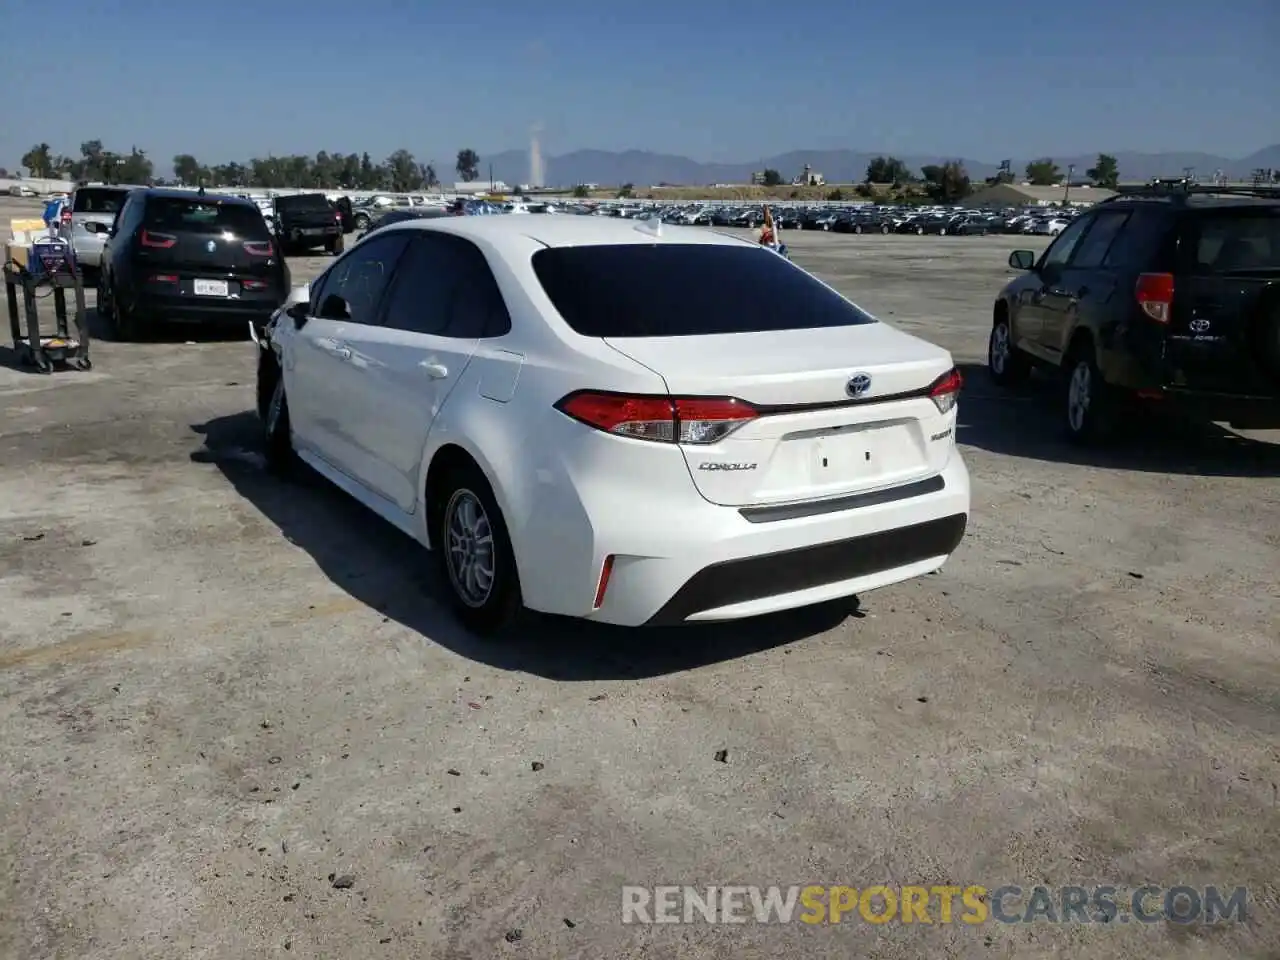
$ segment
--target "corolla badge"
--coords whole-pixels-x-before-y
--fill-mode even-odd
[[[871,386],[871,377],[863,373],[853,375],[846,385],[846,392],[852,398],[859,398],[865,395],[869,390]]]
[[[1211,321],[1201,318],[1197,318],[1190,321],[1189,326],[1192,333],[1201,334],[1208,332],[1211,326]]]
[[[216,244],[214,240],[209,240],[206,244],[206,250],[212,254],[216,249]]]

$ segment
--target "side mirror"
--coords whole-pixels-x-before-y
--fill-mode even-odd
[[[296,328],[300,328],[305,324],[309,309],[309,303],[306,301],[300,301],[290,306],[286,311],[286,315],[293,320]]]
[[[1033,269],[1036,261],[1036,257],[1034,252],[1029,250],[1015,250],[1010,255],[1008,260],[1009,266],[1015,269],[1025,271]]]

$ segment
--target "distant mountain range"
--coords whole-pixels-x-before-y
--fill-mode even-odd
[[[619,152],[580,150],[560,156],[544,157],[544,183],[553,186],[570,186],[585,183],[608,185],[633,184],[640,188],[664,183],[676,185],[706,185],[716,183],[748,183],[752,173],[764,168],[776,170],[787,180],[799,174],[806,163],[830,183],[862,182],[869,161],[888,152],[862,152],[850,150],[798,150],[746,163],[703,163],[689,158],[638,150]],[[1114,152],[1122,180],[1146,180],[1154,177],[1179,176],[1190,166],[1198,176],[1207,177],[1220,170],[1231,179],[1247,179],[1256,168],[1280,169],[1280,143],[1236,159],[1204,153],[1162,153]],[[495,178],[510,184],[528,183],[530,167],[528,151],[514,150],[480,158],[482,177],[492,164]],[[1065,174],[1068,165],[1074,165],[1077,178],[1096,163],[1097,153],[1052,158]],[[959,157],[974,180],[994,176],[999,164]],[[942,163],[957,157],[902,155],[898,158],[914,171],[925,165]],[[1030,157],[1013,160],[1014,173],[1020,177]]]

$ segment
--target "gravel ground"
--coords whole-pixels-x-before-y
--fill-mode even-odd
[[[1010,397],[987,385],[981,369],[992,296],[1006,279],[1010,238],[853,237],[787,233],[795,258],[886,320],[950,347],[968,375],[958,438],[974,478],[971,532],[942,574],[866,595],[855,616],[846,604],[720,627],[631,632],[538,618],[517,642],[479,642],[450,623],[417,547],[318,481],[286,487],[259,470],[251,406],[254,348],[240,339],[95,344],[95,370],[43,378],[16,368],[0,347],[0,803],[0,958],[463,957],[605,958],[1280,957],[1277,878],[1280,874],[1280,604],[1280,436],[1154,427],[1110,453],[1082,453],[1059,442],[1052,384]],[[1125,888],[1146,884],[1248,886],[1245,924],[1055,924],[623,925],[623,884],[1110,884]],[[295,260],[295,279],[312,276],[325,259]]]

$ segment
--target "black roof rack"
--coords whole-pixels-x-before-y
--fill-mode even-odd
[[[1187,178],[1157,178],[1144,185],[1121,185],[1116,188],[1116,195],[1101,202],[1111,202],[1130,199],[1167,199],[1173,201],[1184,201],[1193,196],[1247,197],[1280,200],[1280,186],[1224,186],[1198,183]]]

